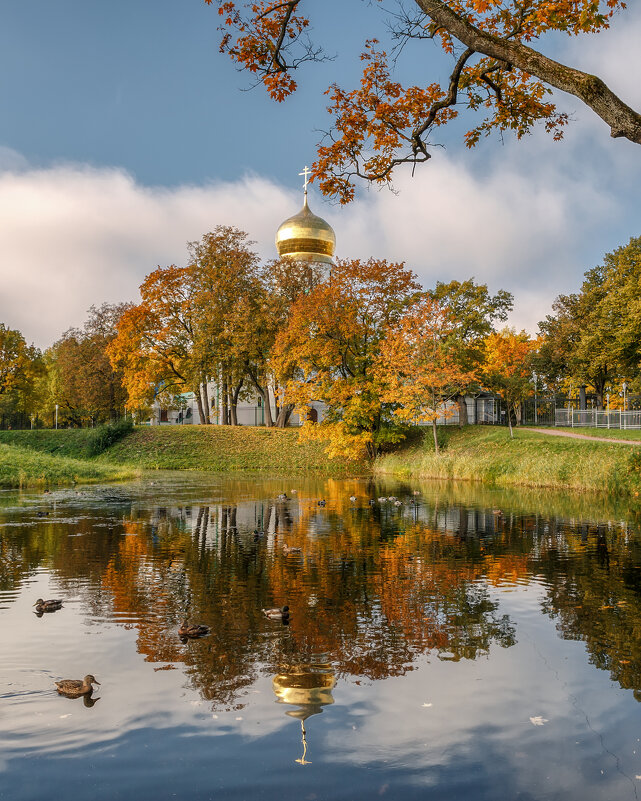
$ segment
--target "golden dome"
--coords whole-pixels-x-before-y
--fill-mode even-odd
[[[304,205],[300,212],[284,221],[278,229],[276,236],[276,245],[279,256],[305,262],[316,262],[332,264],[336,241],[333,229],[326,221],[312,213],[307,203],[307,192],[305,191]]]

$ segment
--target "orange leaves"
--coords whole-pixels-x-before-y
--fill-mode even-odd
[[[436,43],[448,57],[450,76],[440,83],[420,72],[420,83],[407,86],[394,79],[386,53],[369,30],[361,60],[363,69],[359,87],[346,89],[333,82],[327,91],[332,127],[318,147],[313,173],[323,193],[348,204],[355,196],[354,181],[361,179],[377,184],[390,184],[395,167],[405,163],[415,166],[430,159],[436,129],[455,119],[465,109],[484,113],[484,118],[462,135],[468,148],[477,144],[481,136],[510,131],[522,139],[539,121],[555,140],[561,139],[569,117],[546,98],[553,87],[577,96],[609,124],[613,137],[624,136],[638,144],[641,117],[606,88],[598,79],[553,61],[531,46],[546,33],[560,32],[572,35],[597,33],[608,27],[614,14],[627,6],[622,0],[427,0],[417,2],[418,10],[401,12],[395,35],[400,56],[404,44],[413,39],[424,39],[426,48]],[[308,19],[299,13],[303,0],[240,2],[217,0],[223,35],[219,49],[263,83],[272,98],[280,102],[298,88],[290,73],[304,62],[320,60],[322,51],[307,39]]]
[[[364,449],[372,456],[384,437],[393,436],[390,416],[382,407],[380,388],[374,370],[380,344],[390,327],[396,324],[407,307],[416,300],[420,289],[413,274],[401,265],[372,259],[368,261],[338,261],[329,281],[321,284],[296,302],[292,308],[288,325],[278,336],[271,360],[274,371],[285,383],[284,399],[302,410],[315,399],[327,403],[327,415],[321,426],[321,434],[330,444],[331,452],[352,458],[361,455]]]
[[[239,67],[256,76],[264,85],[269,95],[277,102],[281,102],[296,90],[297,85],[289,72],[305,60],[316,60],[319,54],[302,37],[309,24],[309,19],[295,12],[301,0],[286,0],[282,2],[267,2],[263,0],[244,4],[219,0],[218,13],[221,18],[220,28],[222,35],[219,48],[221,52],[228,54]],[[213,0],[204,0],[211,5]]]
[[[447,417],[450,411],[445,402],[461,392],[475,377],[473,372],[461,369],[450,351],[448,340],[456,325],[448,309],[429,296],[425,296],[404,315],[395,328],[391,329],[382,344],[377,366],[377,374],[384,387],[383,400],[396,404],[395,414],[400,418],[409,422],[433,422],[441,417]]]

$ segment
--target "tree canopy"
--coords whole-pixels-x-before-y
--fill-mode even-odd
[[[473,147],[483,135],[512,131],[520,139],[540,122],[555,139],[560,139],[570,116],[551,98],[554,88],[575,96],[596,113],[610,128],[611,136],[641,144],[641,115],[632,109],[598,77],[559,62],[544,54],[542,39],[555,33],[568,35],[595,34],[608,28],[614,15],[627,7],[623,0],[414,0],[406,5],[400,2],[382,18],[382,31],[364,31],[363,69],[360,86],[348,90],[335,83],[327,89],[332,126],[319,146],[313,172],[322,192],[348,202],[354,198],[354,179],[388,184],[397,165],[422,163],[431,158],[436,129],[457,118],[462,109],[479,113],[463,136],[466,146]],[[303,63],[324,59],[323,48],[310,38],[309,0],[204,0],[218,9],[222,36],[219,49],[263,84],[271,97],[280,103],[297,89],[294,73]],[[424,41],[440,47],[450,63],[449,76],[445,81],[431,80],[420,72],[420,83],[408,87],[394,77],[394,62],[408,41]],[[381,35],[388,37],[385,22],[394,46],[389,54],[380,44]]]

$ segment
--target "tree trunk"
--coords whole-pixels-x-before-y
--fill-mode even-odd
[[[206,424],[211,424],[210,409],[209,398],[208,393],[207,382],[204,378],[201,384],[203,396],[203,406],[205,413],[205,420]]]
[[[238,426],[237,408],[238,398],[244,382],[244,376],[240,381],[234,388],[231,397],[230,407],[231,417],[231,426]]]
[[[265,423],[266,427],[274,427],[269,396],[269,386],[265,387],[261,386],[252,370],[248,368],[247,373],[251,382],[262,399],[265,416]]]
[[[500,37],[477,28],[455,12],[442,0],[414,0],[417,4],[433,21],[440,28],[444,28],[454,37],[473,51],[496,59],[540,79],[551,86],[576,96],[607,123],[614,138],[623,137],[641,145],[641,116],[622,101],[598,77],[564,65],[551,59],[521,42]]]
[[[510,437],[513,439],[514,434],[513,436],[512,415],[512,411],[510,403],[508,401],[507,406],[507,412],[509,429],[510,433]]]
[[[459,427],[463,428],[461,427],[468,425],[468,413],[465,395],[463,394],[459,394],[454,397],[458,404],[459,410]]]
[[[433,437],[434,441],[435,451],[436,455],[439,455],[439,448],[437,434],[437,430],[436,419],[433,419],[432,422]]]
[[[200,424],[205,424],[205,416],[203,408],[201,392],[200,391],[200,384],[194,394],[196,397],[199,416]]]
[[[221,393],[222,399],[222,425],[229,425],[228,393],[228,385],[227,378],[225,374],[223,374],[222,383]]]
[[[285,428],[288,424],[292,413],[294,409],[294,404],[284,404],[280,409],[276,421],[276,427],[281,428]]]

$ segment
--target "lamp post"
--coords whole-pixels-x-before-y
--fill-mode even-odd
[[[537,397],[537,393],[538,377],[536,373],[533,373],[534,387],[534,407],[535,425],[538,425],[538,416]]]
[[[57,431],[58,427],[58,412],[59,406],[57,403],[55,406],[55,428]]]

